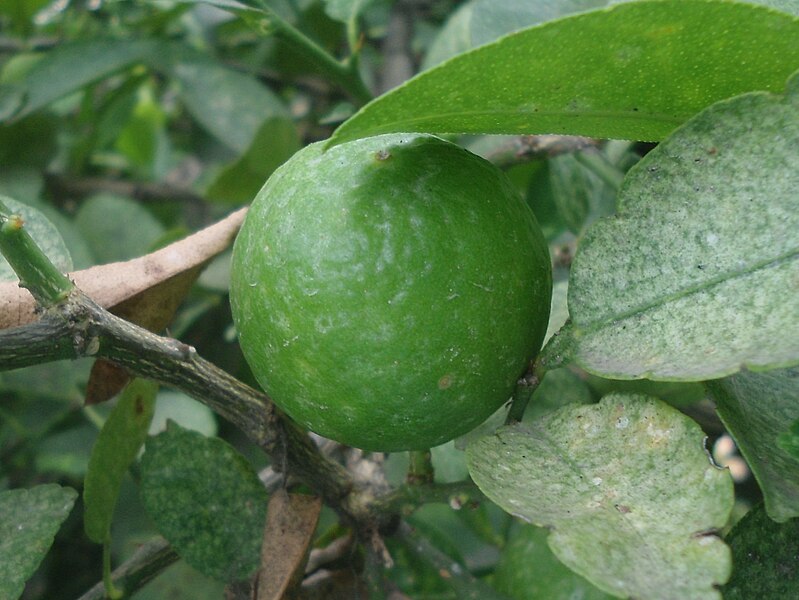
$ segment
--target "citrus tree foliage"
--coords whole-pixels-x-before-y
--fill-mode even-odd
[[[90,598],[349,597],[401,593],[414,598],[739,598],[793,592],[799,485],[799,7],[794,0],[567,0],[556,2],[469,0],[214,0],[50,2],[0,2],[0,597]],[[334,416],[350,423],[349,410],[366,411],[370,430],[350,439],[381,438],[384,423],[405,417],[369,397],[409,402],[401,360],[382,365],[397,347],[349,348],[372,333],[382,301],[358,318],[320,379],[308,355],[250,370],[239,349],[229,301],[231,248],[248,206],[273,172],[304,148],[347,157],[338,145],[384,133],[434,133],[504,170],[503,185],[534,212],[552,259],[552,302],[536,311],[545,344],[505,405],[461,439],[468,408],[408,407],[416,420],[391,429],[398,449],[418,446],[409,439],[451,440],[431,450],[372,455],[305,434],[258,394],[255,374],[275,368],[297,396],[360,372],[359,402]],[[496,308],[447,313],[446,302],[420,298],[402,361],[444,367],[456,360],[457,348],[425,341],[442,330],[473,332],[472,347],[539,351],[523,332],[503,329],[502,295],[480,281],[503,281],[504,266],[485,262],[487,253],[436,269],[433,283],[443,289],[450,275]],[[488,198],[467,229],[442,226],[415,244],[421,250],[402,264],[422,278],[435,248],[492,245],[492,209]],[[339,210],[290,217],[292,241],[307,250],[332,247],[320,224],[346,228],[348,216]],[[319,304],[307,288],[285,301],[279,319],[291,330],[278,345],[318,329],[304,306]],[[384,204],[399,190],[422,189],[415,179],[395,186],[389,178],[366,191],[382,201],[346,208],[355,211]],[[462,203],[479,195],[470,172],[447,179],[447,193]],[[392,225],[383,215],[360,215],[371,231],[345,231],[377,244]],[[336,181],[304,164],[303,184],[323,199]],[[70,280],[120,322],[92,321]],[[395,283],[384,278],[340,296],[362,300]],[[288,290],[298,274],[278,256],[274,264]],[[247,234],[265,252],[263,232],[250,224]],[[442,376],[438,388],[470,395]],[[343,157],[342,174],[358,171]]]

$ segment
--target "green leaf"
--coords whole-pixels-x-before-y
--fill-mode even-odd
[[[150,56],[152,66],[168,74],[180,83],[180,99],[197,122],[218,139],[239,153],[245,153],[264,121],[270,118],[290,118],[288,111],[280,99],[253,76],[232,70],[209,57],[179,44],[162,43],[157,54]]]
[[[164,227],[151,213],[139,203],[124,197],[104,193],[93,196],[82,204],[75,218],[75,223],[91,250],[97,262],[101,264],[126,260],[143,255],[152,249],[152,245],[164,234]]]
[[[33,19],[37,12],[48,4],[49,0],[0,0],[0,13],[8,16],[14,25],[16,30],[25,33],[30,32],[33,28]]]
[[[298,132],[292,121],[286,118],[277,117],[267,119],[260,128],[246,153],[235,162],[225,168],[207,190],[207,197],[225,202],[240,204],[250,202],[254,197],[274,170],[301,148]]]
[[[488,497],[509,512],[552,530],[548,543],[560,561],[604,591],[623,597],[658,599],[720,598],[713,585],[726,581],[730,571],[729,549],[711,532],[725,525],[734,502],[732,481],[728,472],[712,465],[703,444],[704,434],[695,422],[659,400],[644,396],[611,394],[595,405],[567,406],[530,423],[503,428],[493,436],[483,438],[467,448],[467,459],[473,480]]]
[[[128,160],[132,165],[141,169],[146,173],[155,172],[154,166],[158,157],[159,146],[163,143],[165,132],[166,115],[149,86],[143,86],[139,88],[137,102],[131,114],[126,115],[126,120],[117,135],[115,146]]]
[[[162,534],[188,563],[206,575],[224,581],[247,578],[258,565],[266,512],[267,494],[256,473],[243,457],[225,442],[217,438],[207,438],[196,432],[184,430],[172,422],[165,432],[148,440],[141,464],[141,494],[144,507]]]
[[[799,460],[799,419],[797,419],[791,426],[790,428],[779,435],[777,439],[779,447],[797,460]]]
[[[0,123],[8,121],[19,111],[24,104],[25,98],[25,91],[24,87],[18,84],[0,84]]]
[[[134,379],[124,390],[102,429],[93,447],[84,484],[84,525],[87,536],[98,544],[108,542],[113,515],[123,478],[145,440],[154,411],[155,397],[159,385],[146,380]]]
[[[523,418],[523,422],[530,422],[546,414],[569,404],[589,404],[594,403],[595,399],[585,381],[578,375],[566,367],[547,371],[542,381],[536,389],[526,410]]]
[[[753,472],[763,493],[766,510],[771,518],[781,522],[799,516],[799,458],[778,443],[780,437],[799,416],[799,368],[756,373],[744,371],[726,379],[707,382],[707,386],[715,400],[718,413]]]
[[[602,181],[598,176],[582,165],[575,154],[566,154],[549,159],[549,168],[550,184],[556,208],[562,220],[572,232],[579,234],[589,225],[601,217],[610,215],[614,212],[617,189]],[[619,172],[619,179],[624,176]]]
[[[551,600],[604,600],[612,598],[567,568],[554,555],[547,544],[548,530],[530,525],[521,525],[514,530],[503,550],[495,572],[494,585],[499,591],[519,600],[528,600],[532,598]]]
[[[58,230],[43,213],[32,207],[5,196],[0,196],[0,200],[13,212],[21,215],[25,223],[25,228],[37,244],[60,271],[65,272],[72,270],[72,261],[68,250]],[[18,277],[4,257],[0,254],[0,281],[17,281]]]
[[[732,577],[723,590],[725,600],[750,600],[754,598],[773,599],[795,597],[799,584],[799,560],[797,560],[797,540],[799,540],[799,519],[795,519],[779,524],[769,519],[762,505],[758,505],[747,513],[733,529],[727,539],[732,549],[734,568]]]
[[[155,435],[166,430],[169,421],[173,421],[183,428],[195,431],[209,437],[215,436],[218,431],[216,416],[210,408],[182,392],[167,390],[160,390],[156,400],[155,413],[150,425],[149,434]]]
[[[142,59],[158,48],[152,40],[109,40],[81,41],[60,45],[50,51],[30,69],[24,80],[24,91],[27,100],[15,117],[20,118],[44,107],[51,103],[92,83],[110,75]]]
[[[799,280],[799,213],[796,209],[796,191],[799,187],[799,76],[791,80],[786,97],[754,92],[713,105],[685,124],[629,171],[619,195],[617,217],[595,223],[581,241],[570,273],[569,308],[573,326],[573,358],[589,372],[609,377],[696,381],[725,376],[745,367],[759,371],[799,363],[799,294],[790,293],[791,282]]]
[[[549,133],[575,134],[606,138],[658,140],[703,108],[716,101],[751,90],[780,90],[786,78],[799,66],[799,19],[763,8],[729,2],[698,0],[671,2],[641,0],[553,21],[506,36],[498,41],[460,55],[416,77],[365,106],[334,133],[330,145],[385,132],[492,133],[514,134]]]
[[[359,16],[375,0],[324,0],[325,9],[325,13],[332,18],[343,23],[347,23]]]
[[[19,597],[23,591],[25,581],[33,574],[50,547],[57,531],[72,509],[77,493],[72,489],[53,484],[38,485],[28,490],[20,489],[11,490],[0,493],[0,598],[11,600]]]

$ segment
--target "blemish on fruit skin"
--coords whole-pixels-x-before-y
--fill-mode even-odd
[[[384,161],[389,159],[391,157],[391,153],[387,150],[382,149],[375,152],[374,158],[379,161]]]
[[[441,390],[445,390],[451,387],[453,382],[453,378],[452,374],[447,374],[443,376],[438,380],[438,388]]]

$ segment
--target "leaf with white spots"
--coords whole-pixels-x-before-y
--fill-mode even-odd
[[[741,369],[764,370],[799,364],[799,212],[796,201],[799,188],[799,75],[789,82],[786,94],[751,93],[717,103],[690,120],[630,170],[620,191],[617,216],[593,224],[581,242],[571,270],[568,301],[572,320],[570,357],[587,370],[606,377],[696,381],[726,376]]]
[[[73,489],[53,484],[43,484],[30,489],[7,490],[0,493],[0,599],[12,600],[23,594],[25,581],[34,573],[51,546],[55,535],[63,522],[70,513],[77,495]]]
[[[721,599],[714,586],[725,582],[731,571],[730,549],[712,533],[726,523],[734,502],[732,481],[727,471],[713,466],[703,446],[704,434],[695,422],[663,402],[647,396],[611,394],[595,405],[569,405],[531,422],[506,427],[471,444],[466,451],[470,474],[483,493],[507,511],[540,526],[550,527],[549,545],[560,561],[601,589],[621,597],[657,599]]]

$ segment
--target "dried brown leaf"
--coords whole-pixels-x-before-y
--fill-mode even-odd
[[[313,536],[322,506],[321,499],[305,495],[289,494],[282,489],[271,496],[269,503],[261,557],[261,564],[257,587],[257,600],[282,600],[293,585],[301,581]]]
[[[175,313],[201,271],[204,265],[199,265],[176,275],[142,291],[109,309],[114,314],[154,332],[160,332],[170,323]],[[122,390],[130,379],[127,371],[104,360],[97,360],[94,364],[87,384],[86,397],[86,405],[92,405],[109,400]]]
[[[85,405],[92,405],[107,401],[115,396],[125,388],[131,377],[125,369],[103,359],[98,359],[93,363],[87,384],[85,400]]]
[[[153,253],[128,261],[97,266],[69,274],[71,278],[81,290],[103,307],[112,309],[144,292],[181,274],[201,266],[228,247],[234,238],[243,220],[247,209],[241,209],[215,224]],[[36,303],[28,291],[18,287],[16,282],[0,282],[0,329],[20,326],[36,320]]]

